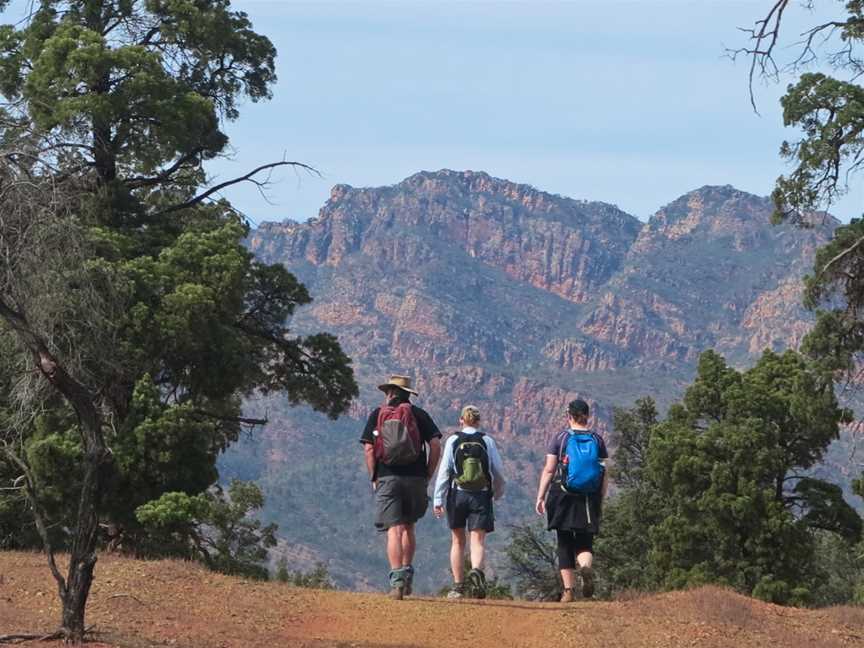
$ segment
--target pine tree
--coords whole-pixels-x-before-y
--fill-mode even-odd
[[[147,532],[134,511],[172,491],[195,498],[216,481],[215,458],[247,428],[263,422],[242,416],[242,398],[252,393],[278,392],[336,418],[358,392],[349,361],[332,335],[293,336],[285,325],[296,309],[312,300],[303,285],[282,267],[261,264],[245,249],[246,221],[218,192],[236,182],[259,182],[255,172],[291,162],[270,163],[244,176],[213,185],[204,164],[226,150],[225,122],[237,118],[241,100],[268,100],[275,77],[275,49],[228,0],[37,0],[28,19],[0,27],[0,153],[5,163],[0,173],[0,243],[5,265],[0,276],[0,336],[9,374],[0,378],[0,402],[6,402],[4,472],[22,486],[49,557],[59,541],[72,555],[66,577],[49,558],[63,604],[62,632],[73,641],[83,640],[85,606],[93,575],[100,524],[115,531],[113,540],[136,552],[147,546]],[[22,391],[20,378],[35,369],[42,382]],[[72,528],[72,538],[58,538],[51,529]]]

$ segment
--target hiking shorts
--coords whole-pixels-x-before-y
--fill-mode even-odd
[[[414,524],[425,515],[428,505],[427,480],[423,477],[387,476],[379,478],[377,488],[375,492],[375,526],[382,531],[399,524]]]
[[[557,552],[559,569],[575,569],[577,563],[576,558],[579,554],[584,552],[593,553],[593,546],[594,534],[586,531],[557,530]]]
[[[491,491],[466,491],[451,487],[448,493],[446,506],[448,525],[451,530],[455,529],[482,530],[488,532],[494,531],[494,517]]]

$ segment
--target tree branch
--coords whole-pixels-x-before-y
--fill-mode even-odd
[[[28,465],[14,452],[9,447],[3,447],[4,453],[24,474],[24,485],[27,498],[30,503],[36,527],[43,544],[43,548],[46,554],[50,570],[58,586],[61,598],[65,597],[67,589],[67,584],[56,563],[54,549],[50,539],[45,521],[47,516],[41,506],[36,490],[35,481]]]
[[[271,163],[263,165],[240,177],[221,183],[194,197],[182,203],[174,205],[159,211],[152,215],[155,217],[160,216],[194,206],[202,202],[217,192],[230,186],[244,182],[251,182],[259,187],[263,184],[253,178],[254,176],[263,171],[283,166],[290,166],[303,169],[314,174],[321,175],[316,169],[308,165],[299,162],[287,161],[280,161],[282,162]]]

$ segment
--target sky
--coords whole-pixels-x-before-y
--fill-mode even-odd
[[[758,195],[769,195],[776,177],[788,169],[777,153],[782,141],[797,134],[783,128],[778,100],[786,84],[757,86],[758,116],[749,104],[746,61],[731,62],[724,50],[746,43],[738,27],[753,25],[771,3],[766,0],[573,0],[569,2],[473,2],[233,0],[234,8],[247,12],[256,30],[268,36],[278,49],[277,82],[270,102],[244,104],[238,121],[225,125],[232,147],[230,159],[216,160],[209,167],[215,183],[239,176],[258,165],[286,158],[315,166],[321,177],[285,168],[274,174],[265,200],[249,183],[223,193],[254,222],[315,217],[335,183],[358,187],[391,185],[420,170],[452,169],[482,171],[568,197],[610,202],[643,220],[687,191],[709,184],[729,184]],[[857,189],[831,210],[844,221],[864,211],[864,191]],[[791,35],[816,18],[798,7],[786,20]],[[816,6],[843,6],[826,0]]]

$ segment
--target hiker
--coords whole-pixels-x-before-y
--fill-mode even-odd
[[[472,568],[468,575],[469,593],[481,599],[486,597],[486,580],[483,568],[486,535],[494,530],[493,497],[497,500],[503,496],[505,484],[501,459],[494,440],[477,429],[480,422],[480,410],[471,404],[462,409],[460,419],[461,431],[448,437],[434,488],[433,510],[436,517],[440,518],[446,513],[452,538],[450,560],[454,583],[447,597],[453,599],[462,598],[466,593],[464,577],[464,553],[466,542],[466,526],[470,537],[470,560]]]
[[[568,429],[553,435],[548,442],[545,463],[540,479],[535,508],[539,515],[547,514],[547,529],[556,531],[558,562],[564,589],[560,602],[572,602],[574,598],[576,570],[578,564],[583,598],[590,598],[594,595],[593,552],[593,539],[599,528],[602,499],[606,493],[607,485],[605,462],[608,456],[604,440],[589,428],[590,405],[581,399],[576,399],[568,404]]]
[[[415,523],[425,515],[428,505],[427,487],[436,469],[441,453],[441,433],[427,412],[410,403],[410,396],[419,394],[411,387],[411,378],[395,374],[378,388],[385,393],[385,403],[370,414],[360,440],[364,445],[365,460],[375,496],[375,527],[386,534],[387,555],[391,570],[389,574],[390,596],[399,600],[412,593],[414,570],[412,563],[416,548]]]

